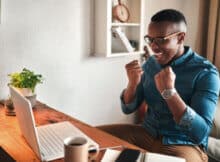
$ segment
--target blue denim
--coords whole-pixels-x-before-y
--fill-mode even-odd
[[[185,51],[183,55],[172,62],[170,65],[176,75],[175,87],[178,93],[187,105],[186,110],[179,123],[175,122],[166,102],[157,89],[155,84],[154,77],[163,67],[158,64],[154,56],[151,56],[142,66],[144,72],[140,83],[137,88],[134,101],[126,105],[123,100],[123,92],[121,96],[121,103],[123,112],[127,114],[131,113],[138,109],[138,108],[144,99],[148,105],[148,108],[144,119],[143,126],[152,136],[157,137],[162,136],[162,140],[163,144],[192,145],[200,145],[207,149],[208,137],[211,129],[217,102],[219,94],[220,86],[219,73],[215,66],[205,59],[194,52],[189,47],[185,47]]]

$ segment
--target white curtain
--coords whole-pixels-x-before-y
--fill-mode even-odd
[[[208,29],[207,46],[206,55],[207,59],[208,59],[215,64],[218,69],[220,70],[220,0],[208,0],[210,1],[209,12]]]

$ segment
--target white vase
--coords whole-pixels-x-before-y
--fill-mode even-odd
[[[22,95],[26,97],[29,96],[33,96],[34,95],[31,89],[29,88],[19,88],[15,87]]]
[[[29,88],[19,88],[15,87],[22,95],[30,101],[32,107],[34,107],[36,104],[36,97],[37,95],[33,93],[31,89]]]
[[[36,105],[36,96],[38,95],[34,94],[31,96],[24,96],[30,101],[32,108]]]

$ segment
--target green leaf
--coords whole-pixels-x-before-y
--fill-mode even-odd
[[[43,76],[40,74],[36,74],[32,71],[31,71],[26,68],[22,68],[24,69],[20,72],[17,72],[9,74],[10,80],[9,85],[11,85],[15,87],[22,88],[30,88],[32,91],[34,93],[36,85],[39,84],[43,83]]]

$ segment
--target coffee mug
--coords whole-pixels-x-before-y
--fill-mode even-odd
[[[96,154],[89,155],[89,150],[91,147],[94,148],[96,147],[92,145],[89,145],[88,140],[84,137],[69,137],[64,140],[64,162],[88,162],[89,159],[92,159],[97,156],[98,152],[98,150],[97,149]]]

